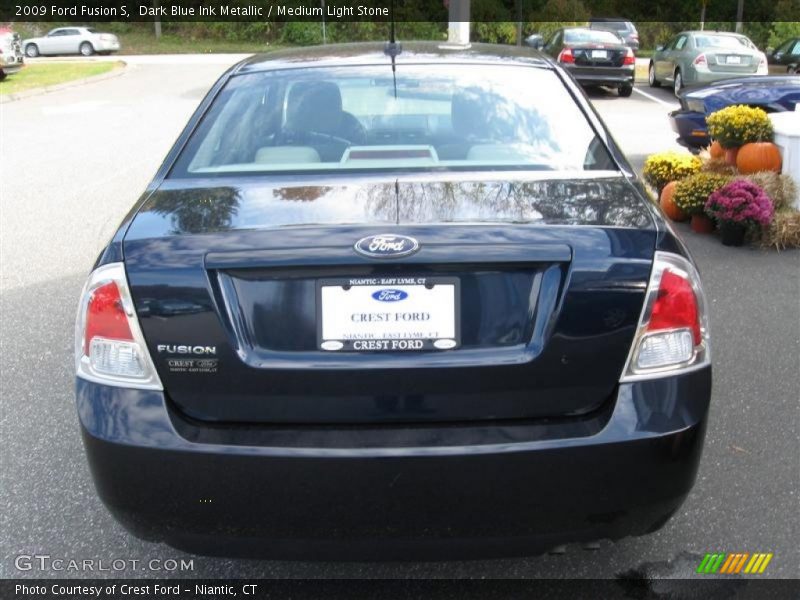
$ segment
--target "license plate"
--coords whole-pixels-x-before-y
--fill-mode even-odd
[[[607,51],[603,50],[592,50],[591,53],[591,57],[594,59],[604,59],[608,58],[608,54]]]
[[[317,285],[318,348],[323,351],[378,352],[400,352],[424,350],[446,350],[457,348],[460,342],[459,319],[459,279],[448,277],[375,277],[320,280]]]
[[[734,56],[730,55],[726,57],[726,64],[741,64],[741,57],[739,56]]]

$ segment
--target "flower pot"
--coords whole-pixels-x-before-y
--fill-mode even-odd
[[[714,229],[714,221],[705,214],[700,213],[692,215],[691,222],[691,229],[697,233],[711,233]]]
[[[725,162],[729,165],[736,167],[737,163],[737,159],[739,150],[739,147],[732,148],[725,148]]]
[[[728,246],[741,246],[744,244],[746,229],[744,224],[727,221],[721,221],[719,227],[722,244]]]

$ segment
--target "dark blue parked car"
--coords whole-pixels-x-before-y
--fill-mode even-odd
[[[800,76],[766,76],[764,77],[733,79],[723,81],[685,93],[680,96],[681,109],[670,113],[672,128],[679,136],[677,142],[691,149],[700,148],[708,145],[711,141],[707,133],[706,117],[716,111],[731,105],[747,105],[762,108],[768,112],[792,111],[800,101]]]
[[[117,519],[135,535],[201,553],[288,557],[397,558],[533,553],[567,542],[645,534],[661,527],[680,506],[693,485],[702,450],[711,390],[709,331],[701,281],[683,245],[665,222],[576,83],[556,64],[527,50],[474,45],[467,50],[407,43],[393,62],[379,44],[304,49],[248,59],[226,73],[202,102],[144,194],[101,255],[81,298],[76,331],[77,405],[88,458],[99,495]]]

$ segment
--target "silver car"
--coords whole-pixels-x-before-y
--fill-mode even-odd
[[[24,64],[24,57],[21,50],[20,37],[17,33],[10,31],[2,31],[0,34],[0,80],[4,80],[7,76],[20,70]]]
[[[64,27],[51,30],[46,36],[27,39],[23,41],[23,48],[26,56],[33,58],[43,55],[79,54],[85,56],[90,56],[96,53],[103,54],[119,51],[120,45],[117,36],[109,33],[102,33],[93,28],[83,27]]]
[[[767,57],[745,36],[740,34],[703,31],[686,31],[678,34],[666,46],[658,46],[649,64],[649,83],[651,87],[659,87],[664,82],[672,85],[676,95],[685,87],[710,83],[723,79],[753,75],[768,75]]]

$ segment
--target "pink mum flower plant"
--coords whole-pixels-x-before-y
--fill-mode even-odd
[[[743,179],[739,179],[731,182],[711,194],[705,204],[705,212],[713,218],[721,222],[727,222],[745,225],[757,225],[763,227],[771,223],[774,212],[773,203],[762,188],[751,182]]]

